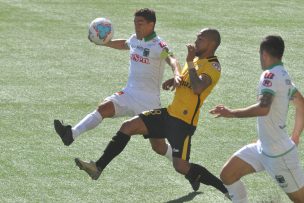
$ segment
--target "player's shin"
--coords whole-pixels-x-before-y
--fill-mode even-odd
[[[104,151],[103,155],[100,158],[96,163],[97,168],[101,171],[110,163],[112,159],[113,159],[122,152],[125,147],[129,141],[130,140],[130,136],[118,131],[116,134],[109,143]]]
[[[220,179],[215,176],[205,168],[204,167],[197,164],[190,163],[190,169],[188,172],[185,176],[185,178],[191,181],[198,181],[206,185],[210,185],[214,187],[220,191],[224,194],[225,194],[228,192],[227,190]]]
[[[85,117],[77,124],[72,128],[73,136],[74,140],[81,134],[96,127],[101,123],[102,119],[102,117],[99,112],[96,110],[89,114]]]

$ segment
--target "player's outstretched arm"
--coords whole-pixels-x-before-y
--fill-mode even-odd
[[[272,101],[274,96],[268,93],[264,93],[260,98],[258,103],[255,104],[244,108],[234,109],[230,109],[222,105],[217,106],[213,109],[208,112],[212,114],[216,117],[224,117],[231,118],[235,117],[239,118],[252,117],[265,116],[269,113],[271,106]]]
[[[129,50],[129,48],[127,44],[125,39],[114,39],[116,40],[112,40],[107,43],[102,46],[104,46],[116,49],[123,50]]]
[[[295,114],[295,121],[293,131],[291,137],[292,140],[298,145],[300,140],[300,136],[303,131],[304,127],[304,99],[300,92],[297,91],[294,95],[292,99],[293,103],[294,104],[296,109]]]

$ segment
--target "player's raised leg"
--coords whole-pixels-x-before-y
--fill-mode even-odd
[[[131,119],[124,122],[121,127],[120,129],[108,144],[103,154],[99,159],[98,161],[94,162],[93,161],[89,162],[82,161],[78,158],[75,159],[76,164],[81,170],[85,170],[88,174],[93,180],[97,180],[100,175],[106,166],[118,155],[122,152],[128,143],[132,135],[141,134],[147,134],[148,132],[147,128],[143,122],[140,117],[136,116]]]
[[[57,133],[60,137],[65,145],[68,146],[81,134],[96,127],[102,122],[103,118],[107,118],[112,117],[115,115],[115,110],[114,105],[112,101],[104,101],[103,103],[98,106],[97,110],[94,111],[86,116],[77,124],[73,127],[69,125],[65,125],[61,122],[58,120],[54,120],[54,127]]]

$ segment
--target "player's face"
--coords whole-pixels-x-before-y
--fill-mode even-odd
[[[144,17],[140,16],[135,16],[134,20],[135,32],[138,39],[142,39],[142,38],[146,37],[152,33],[154,28],[154,23],[152,22],[148,22]]]
[[[201,56],[208,48],[209,42],[207,38],[205,37],[203,33],[199,33],[197,36],[197,38],[195,42],[196,54],[196,56]]]

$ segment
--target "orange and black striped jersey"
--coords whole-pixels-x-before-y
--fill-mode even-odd
[[[190,84],[190,80],[187,63],[185,65],[181,73],[182,77],[181,85],[176,89],[174,98],[172,103],[167,107],[169,115],[178,118],[191,125],[196,126],[197,124],[200,112],[200,108],[204,102],[204,101],[211,92],[214,87],[217,83],[220,77],[221,73],[221,67],[219,62],[216,56],[215,56],[204,59],[199,59],[197,58],[193,61],[198,75],[207,75],[212,79],[211,85],[200,94],[201,95],[194,94]]]

